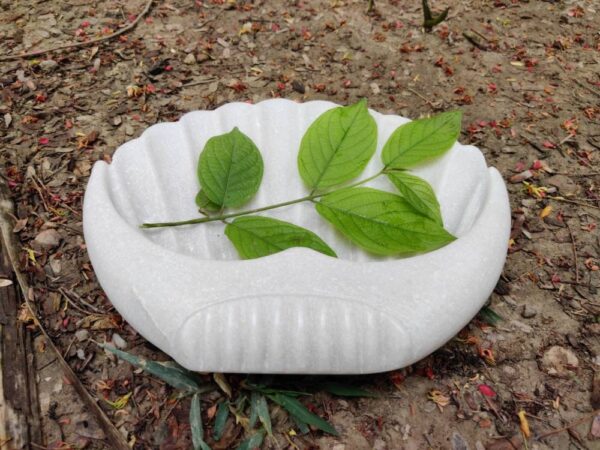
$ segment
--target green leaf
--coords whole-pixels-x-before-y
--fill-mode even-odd
[[[331,256],[336,257],[335,253],[324,241],[311,231],[287,222],[267,217],[257,216],[245,216],[236,218],[233,222],[228,223],[225,229],[225,233],[243,259],[252,259],[276,253],[292,247],[306,247]]]
[[[316,385],[317,388],[325,391],[337,396],[346,397],[370,397],[374,398],[378,396],[371,392],[352,386],[334,382],[326,382]]]
[[[298,429],[301,435],[309,434],[310,430],[310,429],[307,424],[303,422],[295,416],[291,414],[290,413],[290,417]]]
[[[443,12],[436,16],[433,16],[428,4],[428,0],[422,0],[422,2],[424,17],[423,26],[427,32],[431,31],[435,25],[440,23],[445,20],[448,14],[450,8],[446,8]]]
[[[430,251],[440,247],[456,239],[440,225],[416,211],[406,200],[398,195],[365,187],[354,187],[333,192],[322,197],[316,206],[318,213],[332,224],[346,237],[354,243],[368,251],[382,255],[391,255]]]
[[[382,152],[382,160],[386,168],[403,169],[424,163],[442,155],[452,147],[460,135],[462,113],[458,111],[451,111],[434,116],[430,118],[412,121],[398,127],[392,134],[384,146]]]
[[[259,419],[263,425],[269,436],[272,436],[272,428],[269,411],[266,399],[263,395],[259,395],[257,406],[257,412]]]
[[[249,420],[248,424],[250,429],[254,428],[258,419],[258,405],[261,394],[256,391],[251,392]]]
[[[201,413],[200,397],[198,393],[195,393],[192,398],[189,419],[192,435],[193,450],[210,450],[210,447],[205,443],[204,438],[204,434]]]
[[[264,394],[281,394],[294,397],[303,396],[308,396],[313,395],[308,392],[291,390],[285,389],[275,388],[271,388],[259,385],[255,385],[248,383],[247,385],[248,389],[254,390]]]
[[[210,201],[222,207],[233,207],[240,206],[252,198],[259,188],[263,174],[263,161],[258,149],[249,137],[244,134],[236,127],[231,132],[210,138],[206,144],[200,156],[198,166],[198,176],[202,189]]]
[[[200,190],[195,198],[195,202],[199,209],[203,211],[214,212],[219,211],[222,207],[215,203],[214,203],[209,199],[204,191]]]
[[[495,327],[499,323],[505,319],[497,313],[489,306],[485,306],[480,310],[479,315],[482,319],[490,325]]]
[[[259,448],[262,444],[265,434],[265,430],[261,430],[256,433],[241,443],[237,450],[251,450]]]
[[[318,416],[312,413],[301,403],[295,398],[279,394],[273,394],[268,396],[273,401],[281,406],[290,414],[300,421],[309,425],[311,425],[323,431],[336,436],[339,434],[332,425]]]
[[[403,171],[391,171],[386,173],[390,180],[396,187],[409,204],[415,209],[442,226],[443,224],[439,203],[431,186],[428,182],[421,178]]]
[[[217,409],[213,431],[213,436],[214,440],[218,442],[222,437],[229,414],[229,402],[225,400],[220,402]]]
[[[188,371],[182,367],[171,362],[156,362],[124,352],[111,346],[103,344],[98,344],[103,348],[111,352],[121,359],[137,367],[142,369],[146,372],[161,379],[172,386],[181,390],[194,391],[205,390],[198,383],[193,373]]]
[[[302,139],[298,156],[298,169],[303,180],[313,191],[341,184],[357,176],[362,172],[375,151],[377,142],[377,127],[375,121],[369,113],[366,104],[366,100],[362,100],[355,104],[345,107],[338,107],[327,111],[317,118],[310,126]]]

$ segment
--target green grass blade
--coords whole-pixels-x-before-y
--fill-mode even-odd
[[[279,394],[274,394],[267,396],[273,401],[281,406],[289,413],[299,420],[309,425],[311,425],[327,433],[337,436],[339,434],[332,425],[320,417],[312,413],[301,403],[295,398]]]
[[[229,401],[225,400],[219,403],[217,410],[213,432],[213,439],[218,442],[221,438],[223,434],[227,420],[229,416]]]
[[[121,359],[128,362],[133,365],[156,377],[161,379],[177,389],[191,391],[197,391],[202,388],[198,383],[194,374],[186,369],[171,362],[162,363],[153,361],[134,355],[125,352],[108,345],[102,344],[98,344],[103,348],[111,352]]]
[[[500,322],[504,320],[504,318],[498,314],[489,306],[485,306],[480,310],[479,315],[484,321],[490,325],[495,327]]]
[[[192,398],[189,419],[192,435],[193,450],[211,450],[204,440],[204,433],[202,421],[201,412],[200,396],[197,392]]]
[[[379,396],[371,392],[356,387],[335,382],[326,382],[318,385],[317,384],[317,388],[325,391],[337,396],[346,397],[369,397],[374,398]]]
[[[265,434],[265,430],[261,430],[256,433],[245,440],[241,443],[237,450],[250,450],[257,449],[261,446],[264,439]]]

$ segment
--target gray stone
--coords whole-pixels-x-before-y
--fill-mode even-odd
[[[42,71],[47,72],[51,72],[57,69],[58,68],[58,64],[56,61],[52,60],[44,60],[39,63],[39,66]]]
[[[78,341],[81,342],[87,340],[89,337],[89,331],[85,329],[79,329],[79,330],[75,332],[75,336]]]
[[[527,319],[535,317],[537,314],[537,310],[530,305],[529,304],[525,304],[521,313],[522,317]]]
[[[186,64],[191,65],[197,62],[194,54],[193,53],[189,53],[185,58],[183,62]]]
[[[126,349],[127,347],[127,343],[119,334],[115,333],[114,333],[112,337],[112,341],[115,346],[116,347],[120,349]]]
[[[52,248],[58,246],[61,238],[58,232],[54,229],[49,229],[42,231],[38,234],[34,240],[34,242],[45,248]]]
[[[467,443],[462,435],[455,431],[452,435],[452,449],[455,450],[469,450],[469,447]]]

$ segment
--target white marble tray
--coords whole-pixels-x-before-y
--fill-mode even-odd
[[[431,182],[440,202],[445,227],[459,239],[434,252],[402,259],[371,256],[346,241],[307,204],[300,204],[264,213],[313,230],[337,252],[337,260],[306,248],[295,248],[260,259],[241,261],[223,232],[223,224],[214,223],[176,228],[144,230],[137,227],[143,222],[182,220],[199,216],[194,200],[199,187],[196,176],[197,158],[208,138],[229,131],[235,126],[253,139],[262,153],[265,164],[263,182],[257,195],[244,209],[302,197],[307,191],[295,169],[301,137],[313,119],[336,104],[319,101],[300,104],[286,100],[268,100],[255,105],[232,103],[213,111],[197,111],[185,115],[179,122],[153,125],[138,138],[124,144],[116,151],[112,164],[95,163],[84,200],[84,230],[87,246],[98,280],[119,312],[142,335],[188,369],[199,371],[271,373],[368,373],[400,368],[423,358],[453,337],[482,307],[499,278],[505,259],[510,226],[510,213],[506,188],[498,171],[487,167],[480,151],[475,147],[456,144],[444,157],[413,171]],[[381,169],[379,152],[393,130],[408,119],[372,112],[378,126],[378,150],[361,177],[367,177]],[[395,192],[394,187],[382,176],[367,185]]]

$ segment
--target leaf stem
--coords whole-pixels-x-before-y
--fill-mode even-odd
[[[182,221],[149,223],[144,223],[139,227],[146,229],[153,228],[172,227],[207,223],[217,221],[223,221],[227,219],[233,218],[279,208],[307,201],[312,201],[340,189],[333,189],[335,190],[319,193],[312,193],[309,195],[292,200],[258,208],[226,214],[221,213],[217,216],[196,218]],[[357,182],[343,187],[342,189],[354,187],[364,184],[378,177],[383,174],[385,169],[383,169],[375,174]]]

